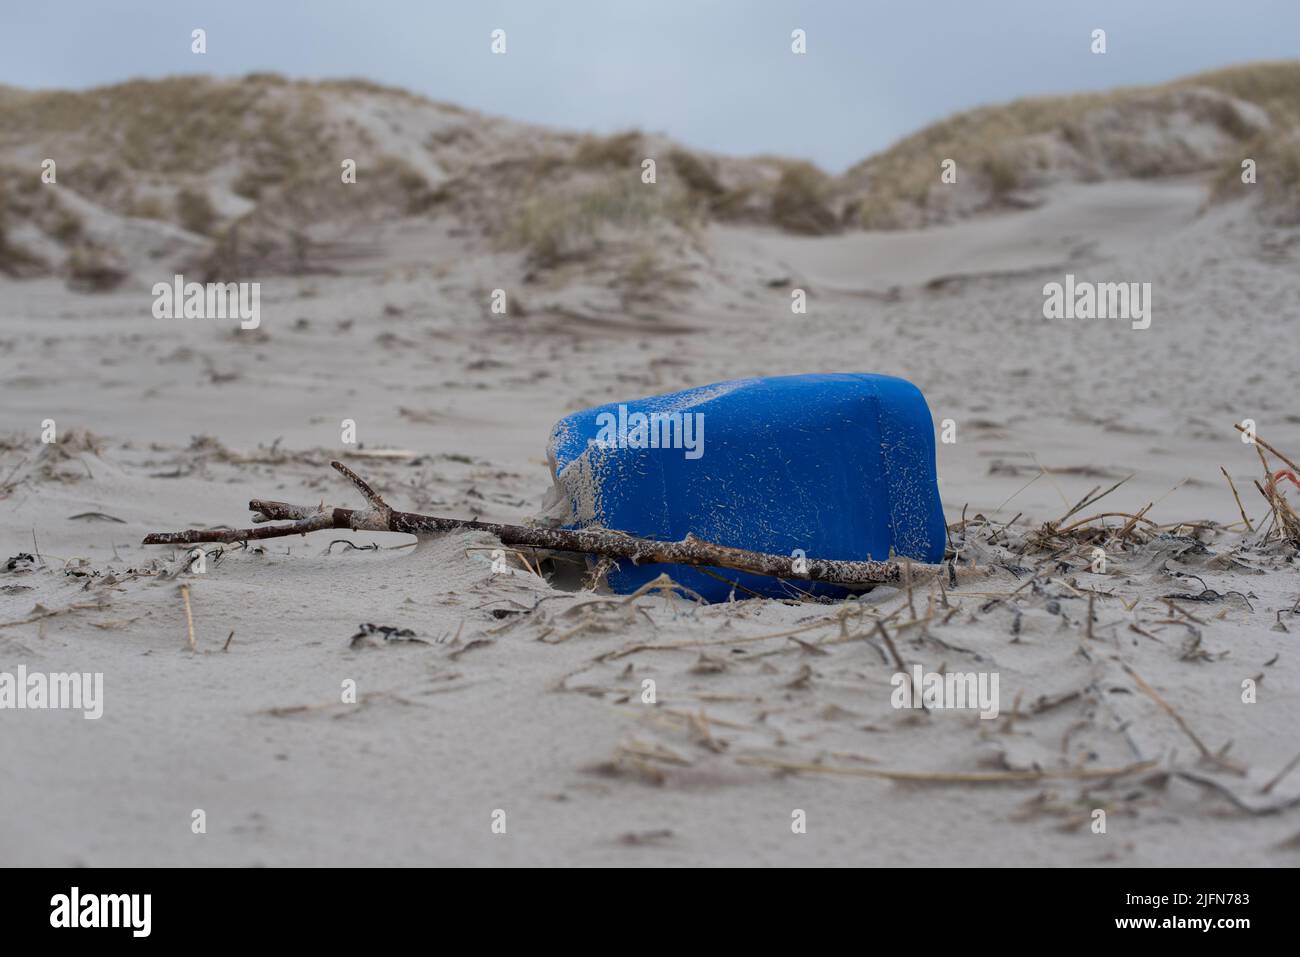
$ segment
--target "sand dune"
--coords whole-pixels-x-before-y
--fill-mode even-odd
[[[927,228],[886,232],[852,232],[833,237],[815,238],[758,233],[738,227],[718,226],[722,248],[734,247],[736,256],[778,261],[818,290],[883,293],[895,288],[1006,273],[1058,271],[1087,261],[1131,256],[1194,221],[1203,208],[1207,191],[1202,177],[1148,182],[1129,180],[1060,187],[1047,202],[1029,211],[1005,212],[983,219]]]
[[[1300,656],[1294,655],[1295,545],[1244,534],[1224,465],[1258,528],[1266,522],[1259,458],[1231,427],[1249,417],[1276,447],[1300,453],[1293,327],[1300,290],[1296,228],[1264,222],[1252,201],[1214,201],[1215,169],[1154,178],[1051,183],[1023,210],[1002,206],[921,229],[794,234],[768,214],[780,172],[770,162],[717,160],[724,191],[752,179],[760,201],[679,219],[658,209],[563,240],[548,259],[472,204],[496,189],[521,209],[532,194],[527,177],[510,193],[504,165],[534,133],[398,97],[379,112],[364,90],[347,94],[372,139],[447,137],[460,151],[423,153],[419,170],[430,189],[459,184],[429,212],[407,215],[384,204],[321,222],[321,260],[300,275],[267,269],[258,330],[219,320],[155,320],[149,285],[220,240],[154,220],[151,237],[178,236],[174,257],[123,256],[120,284],[100,294],[69,292],[59,262],[38,278],[1,278],[0,560],[0,667],[104,672],[105,713],[7,712],[0,742],[0,845],[9,864],[1029,864],[1294,864],[1294,816],[1243,811],[1283,806],[1300,796],[1300,772],[1260,791],[1295,755]],[[539,514],[549,485],[544,446],[552,422],[581,407],[742,376],[844,370],[900,374],[923,388],[937,422],[954,419],[958,442],[938,445],[942,495],[955,544],[993,574],[947,595],[883,587],[848,605],[746,600],[702,607],[665,591],[627,600],[514,568],[494,574],[490,537],[327,533],[211,552],[205,572],[183,571],[182,552],[138,544],[147,531],[245,522],[249,498],[359,505],[327,463],[358,449],[340,443],[341,420],[354,419],[363,450],[405,449],[413,456],[348,458],[396,507],[522,523]],[[894,709],[889,679],[897,667],[875,624],[880,621],[908,666],[1000,673],[1001,716]],[[1153,323],[1044,319],[1042,288],[1063,275],[1153,283]],[[590,153],[622,146],[554,133],[569,151],[563,189],[628,173]],[[1086,495],[1132,476],[1090,511],[1142,512],[1145,522],[1105,519],[1072,536],[1042,529]],[[357,635],[363,622],[411,630],[416,641]],[[1140,683],[1150,684],[1207,747],[1200,749]],[[189,651],[182,584],[189,592],[197,650]],[[59,444],[40,444],[42,420],[57,421]],[[793,288],[808,290],[808,313],[791,313]],[[492,289],[508,291],[507,314],[490,312]],[[1108,548],[1106,572],[1092,571],[1092,546]],[[1105,836],[1089,830],[1097,807],[1110,815]],[[791,834],[793,810],[807,811],[808,834]],[[104,228],[129,221],[101,201]],[[507,812],[507,836],[490,830],[495,810]],[[202,808],[208,833],[191,833],[192,811]],[[1242,703],[1244,680],[1258,683],[1257,703]],[[357,704],[341,703],[343,682],[356,682]]]

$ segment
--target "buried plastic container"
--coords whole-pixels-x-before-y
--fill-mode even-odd
[[[798,557],[852,560],[886,560],[893,554],[931,563],[943,559],[946,531],[936,480],[933,421],[920,389],[903,379],[872,374],[844,373],[742,379],[585,410],[566,417],[554,427],[548,449],[555,486],[551,514],[570,527],[603,527],[657,540],[680,540],[688,534],[723,545]],[[712,602],[753,596],[784,597],[804,593],[843,598],[847,588],[803,581],[790,582],[746,572],[619,560],[607,571],[606,580],[613,591],[627,594],[663,573]]]

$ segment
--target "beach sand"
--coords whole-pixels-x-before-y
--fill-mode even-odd
[[[761,225],[707,225],[694,235],[671,293],[626,311],[581,265],[537,281],[520,255],[423,219],[377,224],[336,274],[264,279],[259,330],[220,320],[153,319],[149,283],[134,277],[112,293],[75,294],[56,279],[0,280],[0,459],[0,557],[33,555],[0,575],[0,670],[103,672],[104,714],[16,710],[0,715],[0,861],[14,865],[1294,865],[1299,825],[1294,813],[1250,813],[1300,798],[1300,771],[1260,793],[1300,750],[1295,566],[1284,549],[1244,549],[1239,529],[1110,550],[1106,574],[1089,571],[1089,549],[1015,551],[1090,491],[1132,477],[1091,511],[1138,512],[1158,524],[1241,521],[1223,466],[1256,524],[1266,519],[1259,460],[1232,425],[1249,417],[1273,446],[1300,454],[1300,412],[1293,389],[1300,250],[1295,233],[1263,226],[1242,202],[1208,207],[1205,177],[1061,185],[1039,206],[910,231],[795,237]],[[518,523],[538,515],[550,483],[544,448],[553,422],[579,408],[738,377],[833,371],[902,375],[923,389],[936,421],[954,420],[958,441],[937,447],[943,504],[967,552],[993,564],[989,577],[951,590],[881,588],[848,605],[745,600],[703,607],[664,591],[631,598],[552,586],[520,565],[494,574],[490,536],[454,534],[418,543],[399,535],[327,532],[209,554],[205,572],[183,571],[184,551],[139,544],[146,532],[247,522],[249,498],[360,506],[357,494],[327,464],[342,457],[400,509]],[[1001,715],[892,707],[894,659],[874,623],[881,618],[901,660],[929,671],[997,672]],[[1152,282],[1152,324],[1043,318],[1043,285],[1065,277]],[[411,630],[418,642],[354,636],[362,622]],[[488,311],[490,289],[508,291],[507,315]],[[343,419],[355,420],[360,449],[339,442]],[[807,291],[807,314],[791,313],[792,289]],[[40,443],[43,420],[56,421],[59,443]]]

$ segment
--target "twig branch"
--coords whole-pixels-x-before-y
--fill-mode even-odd
[[[940,784],[1004,784],[1032,782],[1054,779],[1096,779],[1120,777],[1148,770],[1156,766],[1156,761],[1140,761],[1120,767],[1072,768],[969,772],[919,771],[887,770],[784,761],[757,756],[741,756],[736,759],[739,764],[766,768],[791,773],[813,773],[836,774],[892,780],[902,782]]]
[[[1296,465],[1292,460],[1257,435],[1251,437],[1252,444],[1261,446],[1285,463],[1295,472],[1300,473],[1300,465]],[[1243,434],[1250,435],[1248,431],[1239,424],[1234,423],[1234,428]]]
[[[1254,530],[1252,523],[1246,514],[1235,484],[1229,474],[1223,466],[1221,466],[1221,471],[1224,475],[1228,483],[1236,501],[1239,511],[1248,531],[1253,532]]]
[[[1121,667],[1133,679],[1140,689],[1171,717],[1182,731],[1196,747],[1203,759],[1223,769],[1244,777],[1245,770],[1212,751],[1192,729],[1179,712],[1171,705],[1144,679],[1127,663],[1121,662]]]
[[[904,566],[895,562],[804,559],[797,571],[792,557],[729,547],[701,540],[692,534],[677,542],[656,541],[601,528],[575,530],[502,524],[439,517],[393,510],[370,485],[337,460],[330,464],[358,488],[371,507],[362,509],[299,505],[255,499],[249,503],[257,529],[205,529],[153,533],[145,537],[144,544],[189,545],[205,542],[231,543],[303,534],[324,529],[347,529],[357,531],[386,531],[425,536],[457,531],[482,531],[498,537],[503,544],[629,559],[638,564],[642,562],[721,567],[784,579],[795,579],[849,586],[904,582]],[[911,580],[915,582],[946,574],[950,583],[981,573],[951,564],[930,565],[911,563]],[[262,525],[276,520],[288,524]]]

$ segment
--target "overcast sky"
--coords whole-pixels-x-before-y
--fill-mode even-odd
[[[362,76],[484,111],[566,128],[607,132],[633,127],[662,131],[690,145],[736,154],[771,153],[809,158],[836,172],[930,121],[972,106],[1028,95],[1157,82],[1218,66],[1255,60],[1300,58],[1300,0],[681,0],[11,0],[0,0],[0,83],[41,88],[87,87],[134,77],[202,72],[224,76],[271,69],[294,77]],[[190,53],[190,31],[197,26],[207,29],[208,53]],[[1094,56],[1089,49],[1092,29],[1106,29],[1108,53]],[[795,27],[807,31],[807,55],[793,55],[790,36]],[[490,53],[490,32],[506,30],[507,55]]]

